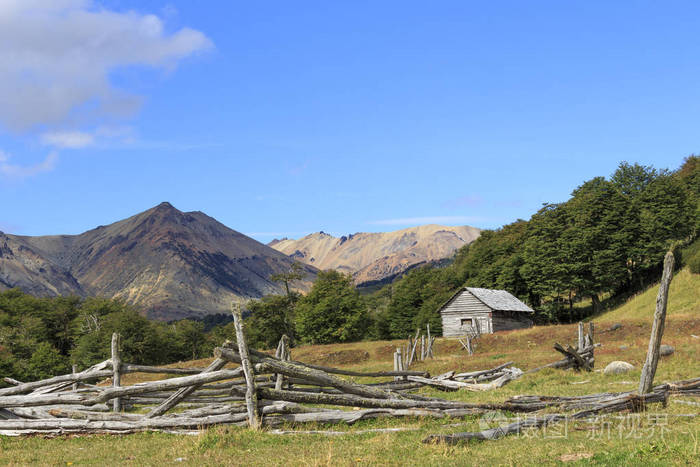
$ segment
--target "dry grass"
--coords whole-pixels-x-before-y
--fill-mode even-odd
[[[556,465],[569,462],[589,465],[697,465],[699,457],[700,419],[677,416],[697,412],[698,406],[684,405],[672,400],[667,409],[655,407],[638,418],[607,418],[609,432],[602,434],[588,421],[565,426],[566,432],[546,430],[492,442],[473,442],[460,446],[424,445],[420,442],[427,434],[477,430],[480,425],[477,416],[441,421],[417,419],[364,421],[350,427],[297,427],[304,430],[319,428],[348,431],[344,436],[297,435],[283,436],[228,427],[209,429],[193,437],[148,433],[120,437],[104,436],[46,439],[42,438],[0,439],[0,464],[18,465],[33,464],[56,465],[84,464],[103,465],[117,462],[136,465],[186,464],[191,465],[421,465]],[[456,392],[444,393],[425,388],[425,394],[466,401],[500,401],[517,394],[579,395],[607,391],[635,390],[647,347],[657,288],[651,288],[620,307],[596,318],[596,341],[603,344],[596,352],[596,367],[600,369],[613,360],[625,360],[635,365],[636,370],[626,375],[606,376],[602,372],[584,373],[548,369],[522,378],[496,391],[485,393]],[[415,366],[435,374],[450,370],[466,371],[486,368],[511,360],[523,370],[548,363],[559,358],[552,346],[554,342],[574,342],[575,325],[540,327],[485,336],[480,340],[475,356],[467,356],[456,341],[441,339],[436,340],[435,359]],[[685,270],[677,274],[671,286],[668,316],[663,342],[676,346],[676,353],[660,361],[656,382],[700,376],[700,340],[690,336],[700,336],[700,277]],[[385,370],[391,368],[393,350],[401,343],[384,341],[301,347],[293,350],[294,359],[360,370]],[[413,430],[394,433],[352,434],[358,431],[378,427],[401,427]],[[206,367],[208,359],[173,366]],[[615,332],[602,332],[617,322],[623,327]],[[140,375],[139,380],[156,379],[159,375]],[[650,415],[658,412],[665,414],[661,422]]]

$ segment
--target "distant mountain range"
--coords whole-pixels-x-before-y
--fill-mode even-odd
[[[272,274],[287,272],[294,260],[288,256],[255,240],[229,228],[201,212],[181,212],[168,203],[163,203],[151,209],[124,220],[77,235],[41,236],[34,237],[10,235],[0,232],[0,290],[15,287],[35,295],[46,296],[70,294],[119,298],[144,310],[150,318],[169,320],[229,311],[232,299],[258,298],[266,294],[283,293],[283,286],[270,280]],[[314,266],[306,266],[307,278],[295,286],[307,291],[317,271]]]
[[[297,240],[289,239],[273,240],[268,245],[308,265],[312,265],[319,269],[334,269],[353,274],[357,285],[367,285],[387,282],[417,265],[443,260],[452,256],[457,249],[475,240],[480,234],[480,229],[468,226],[451,227],[431,224],[386,233],[358,233],[338,238],[323,232],[313,233]]]
[[[229,312],[231,300],[259,298],[267,294],[284,293],[283,285],[270,280],[270,275],[289,271],[294,260],[305,263],[306,278],[292,285],[301,292],[309,289],[319,269],[335,269],[353,274],[359,286],[387,282],[417,265],[450,258],[457,249],[478,237],[480,230],[472,227],[451,227],[427,225],[386,233],[359,233],[338,238],[321,232],[309,235],[298,240],[276,240],[266,245],[229,228],[201,212],[181,212],[168,203],[162,204],[129,218],[76,235],[22,236],[0,233],[0,290],[16,287],[36,296],[76,295],[118,298],[141,309],[151,318],[169,320]]]

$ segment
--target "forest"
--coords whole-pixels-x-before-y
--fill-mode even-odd
[[[451,262],[421,266],[370,294],[361,295],[350,276],[334,271],[321,271],[310,292],[303,296],[288,286],[300,278],[300,267],[272,278],[287,285],[285,295],[272,295],[246,303],[245,326],[251,345],[260,348],[273,348],[284,333],[296,344],[320,344],[366,340],[405,338],[427,323],[439,334],[441,325],[437,309],[462,285],[508,290],[535,309],[538,324],[570,322],[594,315],[659,281],[664,253],[673,248],[679,268],[688,265],[692,273],[700,273],[700,156],[689,156],[675,172],[623,161],[610,177],[595,177],[576,188],[566,202],[546,204],[528,220],[519,220],[495,230],[485,230],[475,242],[458,250]],[[0,293],[0,374],[20,380],[34,380],[69,371],[73,363],[81,369],[108,358],[111,333],[121,333],[124,359],[132,363],[162,364],[210,356],[214,347],[235,334],[229,317],[220,314],[200,321],[187,319],[168,323],[147,320],[135,308],[116,300],[101,298],[59,297],[39,298],[14,289]]]

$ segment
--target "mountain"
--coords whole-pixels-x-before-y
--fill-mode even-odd
[[[270,275],[288,271],[293,259],[222,224],[201,212],[181,212],[168,203],[163,203],[151,209],[124,220],[77,235],[31,237],[0,234],[0,288],[19,287],[27,292],[39,295],[75,294],[83,296],[100,296],[121,299],[146,311],[149,317],[168,320],[230,311],[231,300],[257,298],[266,294],[283,292],[283,286],[269,280]],[[317,270],[309,265],[307,279],[297,286],[303,290],[307,290]]]
[[[451,227],[431,224],[386,233],[358,233],[338,238],[323,232],[313,233],[297,240],[291,239],[272,240],[268,245],[308,265],[312,265],[319,269],[334,269],[354,275],[357,284],[364,285],[387,281],[420,264],[442,260],[453,255],[457,249],[475,240],[480,235],[480,230],[474,227],[464,226]]]

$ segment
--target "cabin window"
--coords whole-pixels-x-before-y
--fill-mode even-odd
[[[475,329],[476,329],[476,320],[473,318],[464,318],[460,320],[460,323],[463,328],[464,327],[468,325]]]

